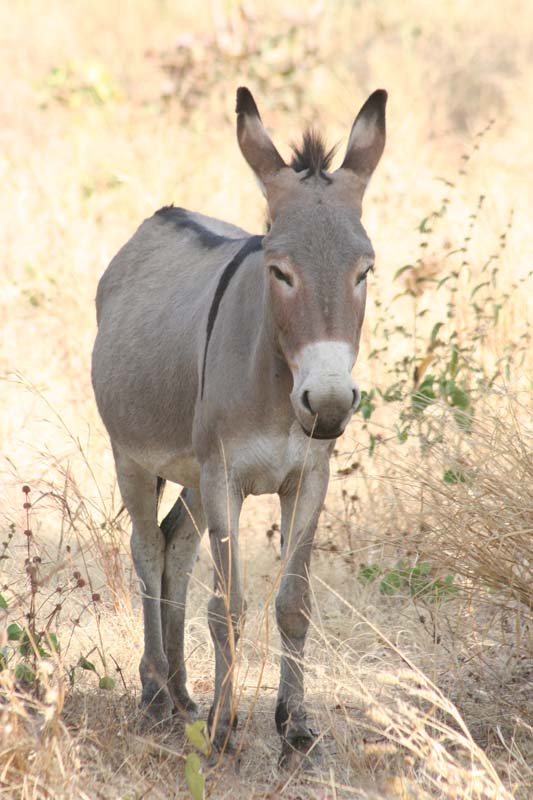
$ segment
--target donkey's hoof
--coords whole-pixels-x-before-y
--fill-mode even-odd
[[[237,715],[230,716],[225,714],[220,716],[216,721],[216,730],[213,732],[213,723],[215,719],[215,714],[212,706],[209,713],[207,724],[211,739],[213,750],[221,753],[223,752],[229,754],[236,752],[237,744],[234,732],[238,723]]]
[[[180,717],[186,720],[196,720],[199,715],[199,710],[197,705],[194,700],[190,696],[184,681],[172,678],[168,681],[167,688],[174,706],[172,714],[176,717]]]
[[[174,702],[173,713],[172,711],[174,717],[184,719],[188,721],[194,721],[198,719],[200,715],[199,709],[196,703],[188,696],[181,695],[179,698],[175,697],[173,698]]]
[[[288,731],[286,735],[282,737],[282,747],[279,762],[279,768],[288,771],[294,772],[300,769],[309,770],[319,766],[321,762],[321,749],[319,745],[317,735],[309,729],[296,728]]]
[[[222,729],[219,727],[213,737],[212,742],[212,758],[216,761],[219,755],[222,753],[229,755],[234,754],[237,750],[237,741],[234,731],[228,728]]]
[[[159,686],[156,682],[149,681],[144,684],[140,703],[140,707],[144,714],[149,717],[154,721],[159,722],[171,719],[174,705],[166,688]]]

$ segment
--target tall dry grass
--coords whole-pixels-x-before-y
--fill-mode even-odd
[[[276,768],[278,744],[272,720],[279,644],[269,605],[280,570],[276,500],[256,499],[245,505],[241,542],[249,611],[237,658],[241,752],[238,761],[204,767],[210,797],[528,798],[533,790],[531,608],[532,528],[530,282],[531,155],[526,111],[533,99],[529,68],[531,8],[516,0],[503,12],[497,3],[352,4],[208,4],[200,10],[146,0],[134,4],[81,4],[25,2],[0,8],[3,92],[1,104],[3,241],[1,442],[3,451],[1,596],[5,599],[0,706],[0,788],[5,797],[188,797],[183,764],[192,747],[182,729],[146,729],[136,711],[142,635],[138,593],[128,552],[128,519],[120,511],[109,447],[92,399],[88,364],[95,331],[93,301],[97,280],[109,260],[143,218],[171,200],[260,231],[265,217],[262,202],[235,145],[233,107],[235,86],[248,82],[282,151],[307,122],[320,122],[332,142],[345,139],[354,114],[367,92],[382,85],[390,91],[388,147],[366,200],[365,221],[378,254],[358,370],[359,383],[376,397],[369,419],[358,417],[338,445],[314,557],[315,610],[309,642],[307,692],[324,749],[323,770],[311,775],[280,775]],[[204,617],[210,582],[210,555],[203,544],[192,584],[186,636],[191,689],[206,712],[212,693],[213,651]],[[446,394],[416,416],[409,398],[429,373],[447,378],[452,333],[465,349],[463,374],[475,414],[462,428]],[[487,314],[475,312],[472,295],[489,256],[499,268],[494,285],[477,293]],[[404,399],[383,403],[377,394],[400,381]],[[32,631],[33,643],[9,638],[9,625]],[[428,351],[436,321],[443,344]],[[454,271],[460,276],[437,291],[436,283]],[[400,443],[407,408],[411,427]],[[501,303],[496,325],[487,312]],[[26,483],[32,508],[22,508]]]

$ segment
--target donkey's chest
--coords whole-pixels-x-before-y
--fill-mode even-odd
[[[231,471],[234,478],[246,494],[257,494],[276,493],[283,487],[288,489],[288,484],[293,483],[296,487],[303,471],[326,465],[329,458],[330,442],[310,439],[301,431],[299,425],[295,424],[288,435],[258,434],[236,444],[231,449]]]

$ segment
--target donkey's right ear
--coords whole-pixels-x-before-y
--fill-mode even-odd
[[[385,146],[386,128],[385,112],[387,100],[387,91],[379,89],[373,92],[361,108],[352,126],[346,154],[340,169],[348,169],[359,177],[364,187],[368,182],[381,157]]]
[[[242,154],[260,181],[264,185],[268,178],[286,166],[263,125],[258,109],[251,93],[246,87],[240,87],[237,91],[236,107],[237,119],[237,137]]]

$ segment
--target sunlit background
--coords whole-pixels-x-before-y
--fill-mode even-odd
[[[202,2],[21,0],[0,5],[0,218],[2,247],[1,348],[2,531],[0,589],[8,629],[0,642],[0,690],[12,705],[0,705],[0,785],[6,797],[191,797],[182,765],[194,746],[182,730],[140,730],[136,714],[142,632],[138,592],[128,553],[129,520],[121,514],[109,444],[94,403],[88,370],[95,333],[94,298],[99,277],[116,251],[154,210],[171,202],[233,222],[257,234],[265,229],[265,203],[236,145],[234,105],[237,85],[251,88],[270,134],[284,157],[308,124],[319,128],[342,155],[354,116],[371,90],[388,89],[388,145],[365,198],[363,219],[377,254],[356,378],[365,391],[361,410],[336,448],[330,492],[318,531],[314,562],[316,610],[309,645],[308,698],[324,737],[324,769],[313,776],[280,777],[276,768],[278,745],[273,720],[279,642],[267,604],[280,570],[276,498],[256,498],[245,505],[241,537],[249,610],[239,658],[240,772],[222,766],[206,775],[210,797],[527,798],[533,793],[531,606],[533,497],[530,348],[533,158],[531,143],[533,5],[521,0],[494,2],[368,0],[364,2]],[[192,587],[187,641],[190,687],[206,715],[212,694],[213,654],[205,618],[210,579],[208,550],[204,545]],[[21,645],[27,626],[40,638],[42,654]],[[165,494],[165,508],[176,498],[178,488]]]

